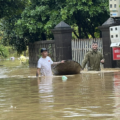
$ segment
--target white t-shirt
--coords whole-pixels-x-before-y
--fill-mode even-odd
[[[51,64],[53,64],[53,62],[50,57],[47,56],[46,58],[42,58],[42,56],[38,61],[37,68],[40,68],[41,70],[41,76],[52,76]]]

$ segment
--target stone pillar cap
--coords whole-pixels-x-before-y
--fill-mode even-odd
[[[113,18],[109,18],[108,20],[107,18],[107,22],[106,20],[102,25],[102,26],[114,24],[115,22]]]
[[[109,27],[117,25],[116,24],[116,23],[114,19],[112,18],[108,18],[102,25],[102,26],[97,27],[101,30],[104,29],[109,29]]]
[[[70,26],[63,21],[62,21],[54,27],[56,28],[54,29],[63,28],[72,28]]]

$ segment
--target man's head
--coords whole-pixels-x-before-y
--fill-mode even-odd
[[[46,48],[42,48],[41,51],[42,57],[45,58],[47,57],[48,53]]]
[[[98,46],[98,43],[97,42],[93,42],[92,44],[92,48],[93,50],[97,50]]]

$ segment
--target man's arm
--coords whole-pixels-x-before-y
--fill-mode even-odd
[[[104,57],[101,53],[101,63],[104,63],[105,61]]]
[[[36,77],[39,77],[40,73],[40,68],[37,68],[36,75]]]
[[[82,69],[84,69],[89,59],[88,58],[88,53],[87,53],[84,58],[84,59],[82,63]]]
[[[62,62],[53,62],[52,66],[53,65],[55,65],[60,63],[64,63],[64,60],[60,61]]]

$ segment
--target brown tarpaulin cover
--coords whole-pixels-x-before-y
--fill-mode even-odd
[[[55,66],[52,67],[53,74],[56,75],[69,75],[76,74],[80,74],[80,72],[82,68],[80,64],[75,61],[71,60],[68,60],[63,63],[60,63]]]

